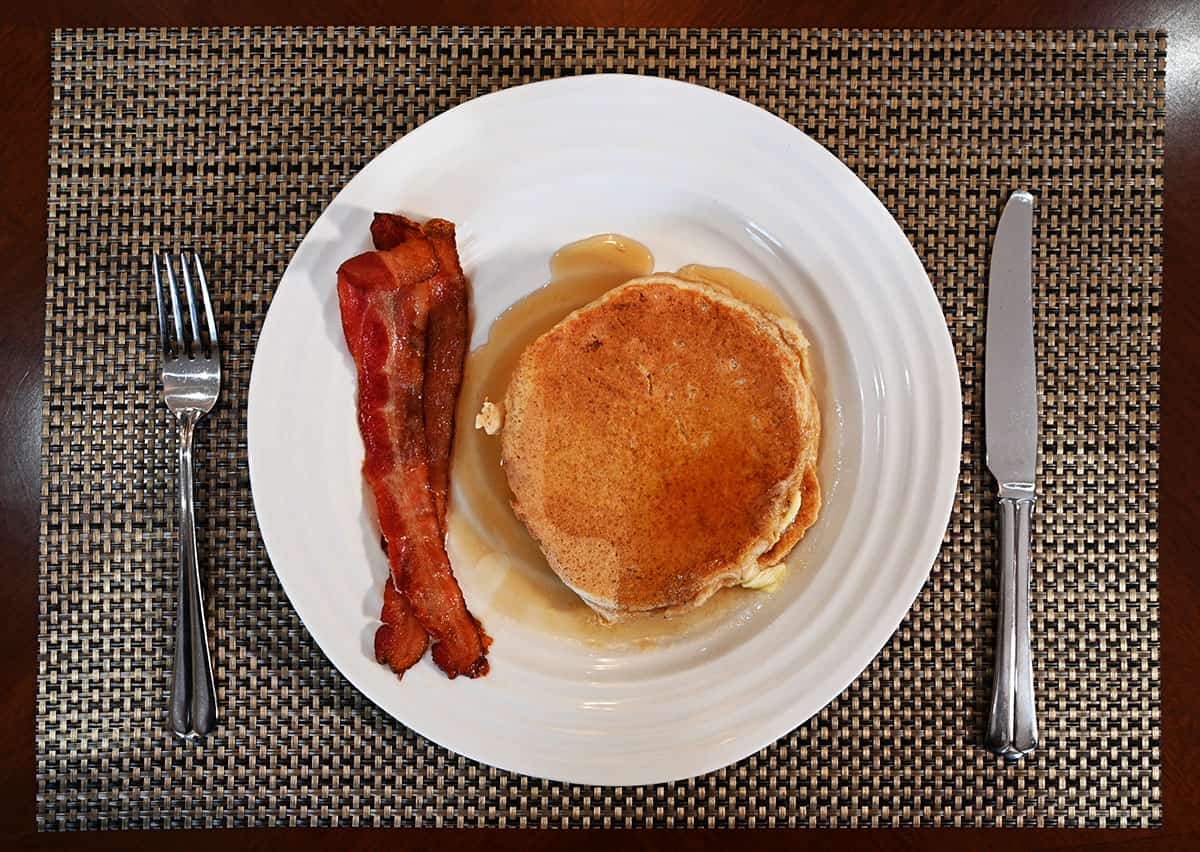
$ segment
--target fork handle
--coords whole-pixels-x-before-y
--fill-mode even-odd
[[[179,577],[177,601],[176,640],[171,696],[171,725],[175,734],[187,738],[209,734],[215,729],[217,718],[216,694],[208,644],[194,518],[192,452],[194,427],[199,418],[199,413],[185,411],[180,414],[178,466],[179,484]]]
[[[1000,597],[996,637],[996,655],[992,702],[986,740],[989,749],[1011,761],[1016,760],[1033,751],[1039,741],[1034,698],[1029,616],[1031,524],[1034,501],[1033,489],[1004,487],[999,498],[1000,522],[999,573]]]

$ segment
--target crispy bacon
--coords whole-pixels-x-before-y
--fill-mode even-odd
[[[391,566],[390,574],[384,585],[384,599],[380,619],[382,623],[376,632],[374,643],[376,660],[389,666],[400,676],[419,660],[428,646],[428,634],[415,615],[407,598],[397,588],[397,581],[407,573],[405,565],[406,553],[402,548],[388,548],[386,528],[382,544]],[[368,310],[380,308],[384,302],[395,298],[394,292],[389,289],[395,279],[389,270],[388,260],[375,253],[367,253],[354,258],[339,269],[338,291],[344,335],[361,380],[362,331]],[[404,263],[395,265],[405,269],[409,264],[424,263],[427,270],[436,269],[436,261],[427,246],[418,244],[407,247]]]
[[[374,642],[375,655],[378,662],[388,665],[400,676],[419,661],[429,644],[429,636],[424,627],[414,613],[407,598],[397,588],[390,576],[384,583],[384,598],[380,619],[382,623],[376,631]]]
[[[388,251],[409,240],[423,236],[421,226],[409,219],[398,214],[375,212],[370,228],[373,244],[378,251]]]
[[[415,232],[426,237],[433,248],[440,272],[431,279],[430,305],[426,331],[426,355],[424,375],[424,416],[430,467],[430,480],[440,525],[444,533],[448,496],[450,452],[454,435],[455,410],[462,379],[468,332],[466,284],[458,258],[453,223],[442,219],[431,219],[419,228],[404,216],[376,212],[371,229],[376,248],[382,250],[394,248],[413,238]]]
[[[430,470],[430,483],[440,529],[444,537],[449,474],[449,459],[454,427],[454,413],[461,381],[467,338],[467,317],[465,283],[456,252],[453,224],[444,220],[430,220],[423,227],[397,214],[376,213],[371,226],[372,239],[377,250],[388,251],[425,235],[432,245],[441,271],[431,281],[430,309],[427,321],[423,397],[423,411]],[[401,675],[423,655],[425,632],[404,596],[395,591],[395,585],[389,580],[386,585],[381,622],[375,641],[376,658]]]
[[[444,549],[445,473],[435,473],[435,455],[448,461],[455,401],[461,379],[462,355],[457,356],[457,371],[453,370],[455,348],[466,345],[465,287],[454,246],[453,224],[434,219],[422,229],[402,217],[391,217],[371,226],[375,239],[389,248],[353,257],[340,267],[338,286],[344,333],[358,369],[360,429],[366,451],[364,474],[375,496],[381,529],[386,540],[391,572],[376,640],[376,656],[402,674],[424,651],[413,617],[434,642],[433,659],[450,676],[479,676],[487,672],[486,648],[490,640],[467,610]],[[446,323],[444,304],[454,304],[452,294],[461,291],[463,323]],[[429,372],[426,341],[428,333],[446,353]],[[433,378],[431,399],[426,398],[426,374]]]

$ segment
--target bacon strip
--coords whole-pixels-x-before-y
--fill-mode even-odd
[[[431,275],[436,271],[436,260],[428,244],[414,243],[399,252],[393,252],[386,258],[373,254],[362,255],[347,262],[339,272],[338,290],[344,334],[362,384],[362,334],[368,311],[381,308],[384,301],[395,298],[390,289],[398,275],[409,269],[415,270],[411,285],[416,283],[415,276],[424,273]],[[412,611],[409,601],[397,588],[397,579],[406,575],[406,552],[401,548],[388,548],[386,530],[382,543],[391,567],[390,575],[384,586],[384,599],[380,619],[382,623],[376,632],[374,643],[376,660],[390,666],[400,677],[422,657],[428,645],[428,634]],[[399,261],[388,266],[391,260]]]
[[[423,395],[423,410],[430,469],[430,483],[440,529],[444,537],[448,491],[450,451],[453,437],[455,408],[461,383],[467,338],[466,285],[457,256],[453,224],[444,220],[431,220],[422,227],[400,215],[376,212],[370,228],[376,250],[387,251],[422,236],[429,238],[442,273],[431,279],[430,310],[427,322]],[[425,632],[407,600],[390,580],[385,583],[384,603],[375,640],[376,659],[401,675],[419,659],[426,647]]]
[[[425,650],[413,618],[434,641],[433,659],[450,676],[479,676],[487,672],[486,648],[490,640],[467,610],[444,549],[445,473],[438,499],[426,420],[426,337],[430,321],[445,328],[433,336],[459,339],[465,351],[465,286],[454,247],[453,225],[437,220],[427,224],[428,236],[414,224],[400,218],[371,227],[374,236],[390,248],[357,256],[340,267],[338,286],[344,333],[358,369],[360,429],[366,450],[364,474],[375,495],[380,524],[387,546],[392,579],[384,593],[383,623],[376,635],[376,656],[402,674]],[[450,412],[430,434],[436,454],[444,454],[447,464],[463,356],[457,356],[457,379],[453,375],[453,345],[438,344],[450,352],[433,370],[434,414]],[[457,289],[461,292],[464,318],[461,327],[444,324],[439,306]]]
[[[378,251],[388,251],[409,240],[416,239],[423,236],[421,226],[409,219],[398,214],[375,212],[370,229],[374,246]]]
[[[455,410],[461,385],[468,334],[466,283],[457,255],[454,224],[446,220],[432,219],[419,228],[404,216],[376,212],[371,228],[374,243],[378,250],[392,249],[417,235],[424,235],[432,245],[440,270],[431,280],[429,315],[426,330],[426,354],[424,378],[424,415],[430,467],[430,480],[439,521],[444,534],[449,482],[449,468],[455,421]]]
[[[385,580],[379,627],[374,638],[374,650],[377,661],[388,666],[400,677],[422,657],[429,643],[428,634],[414,612],[407,597],[397,589],[392,576]],[[376,213],[371,226],[372,240],[378,251],[391,251],[411,239],[417,242],[407,250],[421,253],[430,245],[422,239],[419,226],[407,218],[390,214]],[[361,338],[361,319],[357,316],[361,309],[357,301],[359,288],[351,288],[354,292],[342,300],[344,325],[349,313],[360,326],[346,331],[347,339],[353,334]],[[393,575],[406,573],[403,569],[399,572],[392,570]],[[384,552],[389,552],[384,539]],[[408,259],[411,263],[415,259],[411,254]],[[397,559],[403,559],[403,554],[398,554]]]
[[[382,623],[376,631],[374,639],[374,651],[378,662],[388,665],[400,676],[420,660],[429,644],[429,635],[413,611],[407,597],[397,589],[390,575],[384,582],[384,598],[380,618]]]

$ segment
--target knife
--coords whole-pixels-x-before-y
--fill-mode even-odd
[[[996,636],[995,674],[989,722],[985,741],[989,750],[1014,761],[1034,750],[1038,741],[1033,685],[1029,619],[1031,524],[1035,495],[1035,473],[1037,454],[1037,399],[1032,301],[1032,230],[1034,199],[1030,192],[1016,191],[1009,198],[996,231],[992,251],[988,293],[985,364],[986,465],[997,481],[1000,530],[998,569],[1000,598]]]

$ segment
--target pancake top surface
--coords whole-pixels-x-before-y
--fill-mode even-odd
[[[538,540],[555,572],[592,605],[609,615],[699,603],[720,587],[755,574],[758,557],[772,546],[795,517],[803,476],[814,457],[820,421],[794,345],[765,314],[709,287],[668,276],[652,276],[629,282],[568,317],[528,347],[519,363],[506,396],[502,454],[517,513]]]

